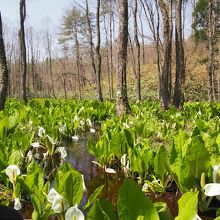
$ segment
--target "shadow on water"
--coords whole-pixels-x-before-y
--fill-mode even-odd
[[[98,138],[90,134],[81,135],[77,141],[65,142],[66,151],[68,155],[66,159],[69,163],[71,163],[74,168],[82,174],[84,175],[85,183],[87,190],[84,194],[83,199],[81,203],[81,207],[85,205],[90,195],[94,192],[97,187],[103,184],[105,185],[100,197],[104,198],[112,202],[113,205],[116,205],[117,201],[118,193],[120,187],[124,180],[124,176],[122,172],[117,171],[117,174],[109,174],[105,173],[103,169],[97,166],[96,164],[92,163],[95,159],[88,151],[86,147],[88,139],[91,138],[94,140]]]

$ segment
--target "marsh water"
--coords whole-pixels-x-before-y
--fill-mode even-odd
[[[91,138],[96,141],[96,137],[91,134],[86,135],[81,135],[77,141],[73,140],[72,142],[66,142],[67,159],[68,162],[71,163],[74,168],[82,174],[84,175],[84,179],[87,190],[84,194],[83,199],[81,203],[81,207],[85,205],[89,197],[95,190],[99,185],[106,184],[101,195],[104,198],[110,201],[114,204],[116,204],[118,192],[119,189],[124,180],[124,175],[118,171],[117,174],[108,174],[104,172],[102,168],[98,167],[98,165],[91,162],[96,160],[88,151],[86,147],[88,139]]]
[[[66,148],[67,156],[66,160],[71,163],[75,170],[79,171],[80,173],[84,175],[84,179],[87,190],[84,194],[80,207],[81,209],[85,205],[88,199],[98,186],[105,184],[105,185],[100,196],[110,201],[115,208],[117,203],[118,194],[120,187],[124,181],[124,174],[118,170],[116,174],[109,174],[105,173],[102,169],[92,162],[96,159],[89,153],[86,146],[88,139],[92,138],[94,141],[98,138],[93,134],[87,133],[89,134],[84,134],[80,135],[78,140],[65,141],[61,144]],[[177,194],[173,191],[174,192],[168,192],[163,195],[158,195],[151,193],[147,196],[154,202],[161,201],[166,202],[172,215],[177,217],[178,213],[178,207],[177,202],[181,195],[181,193]],[[31,215],[33,210],[32,204],[26,204],[26,208],[22,212],[24,219],[31,219]],[[210,220],[214,219],[214,217],[201,216],[203,220]],[[49,218],[52,219],[57,219],[55,218]]]

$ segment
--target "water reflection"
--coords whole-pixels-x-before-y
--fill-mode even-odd
[[[118,170],[116,174],[109,174],[103,171],[102,169],[92,162],[95,158],[87,151],[86,145],[89,138],[93,138],[91,139],[96,140],[98,138],[91,134],[80,136],[78,140],[65,143],[67,154],[67,161],[72,164],[73,167],[82,174],[84,175],[85,184],[87,189],[87,191],[84,195],[81,206],[85,205],[88,199],[98,186],[105,184],[105,186],[100,196],[112,202],[113,205],[115,206],[117,203],[118,192],[120,187],[124,180],[124,176],[122,172]]]

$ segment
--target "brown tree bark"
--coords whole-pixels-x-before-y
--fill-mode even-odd
[[[127,60],[127,53],[128,33],[128,4],[127,0],[120,0],[119,3],[119,25],[118,46],[118,61],[117,82],[117,107],[116,105],[117,114],[120,116],[127,113],[130,113],[131,111],[128,101],[127,94],[126,70]]]
[[[140,45],[138,37],[138,33],[137,18],[137,0],[133,0],[133,18],[134,34],[134,38],[136,49],[137,54],[136,57],[137,58],[135,64],[136,77],[137,83],[137,101],[140,102],[141,100],[141,82],[140,65]]]
[[[161,101],[161,107],[164,109],[168,109],[170,105],[171,99],[171,68],[172,48],[172,36],[171,31],[172,33],[171,20],[170,21],[171,17],[170,15],[172,6],[172,0],[169,0],[166,4],[164,0],[159,0],[159,4],[162,16],[163,22],[163,35],[164,55],[162,69],[161,77],[160,90],[160,94],[161,98],[160,103]]]
[[[78,35],[76,26],[76,22],[75,21],[74,30],[75,45],[76,47],[76,59],[77,71],[77,75],[78,89],[79,99],[83,98],[82,97],[81,92],[81,81],[80,77],[81,73],[80,58],[80,53],[79,46]]]
[[[7,95],[8,85],[8,72],[6,56],[4,42],[3,37],[2,22],[1,15],[1,11],[0,14],[0,110],[2,110],[4,109]]]
[[[24,21],[25,23],[26,13],[26,1],[24,0],[20,0],[20,27],[19,34],[20,48],[21,60],[21,64],[22,82],[22,97],[24,101],[27,101],[27,90],[26,86],[27,70],[26,52],[25,34]]]
[[[51,81],[52,93],[54,98],[56,98],[54,85],[54,81],[52,63],[52,51],[51,42],[52,38],[51,40],[51,34],[50,36],[49,30],[47,30],[46,35],[47,52],[48,54],[49,70]]]
[[[96,31],[97,35],[96,36],[97,40],[96,49],[96,81],[97,99],[100,101],[103,101],[101,85],[101,62],[100,45],[101,40],[100,33],[100,0],[97,0],[96,17]]]
[[[208,97],[209,101],[215,101],[216,97],[215,96],[215,87],[214,83],[215,79],[214,80],[215,75],[215,71],[214,62],[215,64],[214,58],[214,54],[215,36],[215,29],[214,6],[214,0],[209,0],[209,12],[208,31]]]
[[[185,75],[185,74],[184,53],[182,31],[182,9],[183,1],[181,0],[176,0],[175,15],[175,32],[176,56],[176,77],[175,81],[174,98],[174,104],[176,107],[177,108],[182,108],[183,106],[184,100],[184,96],[183,87]]]
[[[110,15],[109,21],[110,19],[109,23],[110,37],[110,83],[111,99],[115,98],[114,97],[114,93],[113,76],[114,71],[113,56],[113,45],[112,47],[113,41],[113,35],[112,31],[113,32],[112,28],[113,18],[112,5],[112,1],[110,2],[109,13],[109,17]]]
[[[94,50],[93,38],[92,33],[92,29],[90,17],[89,13],[90,15],[89,9],[88,0],[86,0],[86,14],[88,29],[88,38],[89,42],[90,56],[91,63],[93,71],[94,78],[96,79],[96,67],[95,63]]]

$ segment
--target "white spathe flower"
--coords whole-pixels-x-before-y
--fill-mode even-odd
[[[121,160],[120,160],[123,167],[126,167],[127,158],[127,154],[124,154],[121,158]]]
[[[66,130],[66,125],[62,126],[62,124],[58,129],[61,134],[63,134]]]
[[[79,137],[78,135],[75,135],[71,137],[72,139],[72,140],[76,141],[80,138]]]
[[[48,150],[46,153],[43,153],[43,159],[46,160],[48,158],[49,154]]]
[[[22,208],[19,198],[15,198],[14,203],[14,209],[16,210],[20,210]]]
[[[123,126],[128,129],[131,127],[127,124],[128,123],[123,122]]]
[[[46,135],[46,136],[51,144],[54,145],[57,143],[53,138],[48,135]]]
[[[220,195],[220,184],[218,183],[209,183],[211,184],[206,184],[204,188],[205,192],[206,197],[207,196],[211,196],[209,197],[213,196],[217,196]]]
[[[35,143],[31,143],[31,146],[34,148],[39,148],[40,147],[40,143],[38,142],[33,142]]]
[[[34,154],[34,157],[36,160],[40,160],[40,152],[39,154],[38,152]]]
[[[55,213],[59,213],[63,212],[67,210],[69,206],[69,203],[67,199],[66,199],[62,196],[53,188],[49,191],[49,194],[47,195],[47,199],[51,204],[52,202],[52,208]]]
[[[192,219],[195,220],[203,220],[197,215]]]
[[[30,150],[29,150],[26,157],[27,157],[29,161],[31,161],[33,157],[33,152]]]
[[[38,135],[39,137],[43,137],[43,136],[45,133],[45,129],[42,127],[38,126]]]
[[[80,175],[82,176],[82,181],[83,191],[86,192],[87,190],[86,185],[85,187],[84,175]]]
[[[142,187],[142,191],[146,192],[147,191],[149,187],[147,183],[144,183]]]
[[[53,203],[56,195],[58,195],[58,192],[53,188],[51,188],[48,195],[47,196],[47,200],[51,203]]]
[[[29,120],[29,125],[32,126],[33,125],[33,121],[31,120]]]
[[[106,168],[105,166],[105,171],[106,173],[115,174],[117,172],[115,170],[111,168]]]
[[[65,220],[74,220],[72,219],[77,220],[83,220],[85,219],[84,215],[80,209],[78,209],[77,204],[73,207],[70,207],[66,212],[65,216]]]
[[[20,175],[20,169],[17,167],[19,166],[17,166],[13,164],[14,165],[9,165],[5,170],[6,175],[9,177],[10,182],[12,182],[14,184],[16,181],[17,176]]]
[[[90,133],[95,133],[96,132],[94,128],[90,128]]]
[[[73,120],[74,122],[79,120],[79,119],[78,115],[75,115]]]
[[[52,204],[52,208],[55,213],[60,213],[66,211],[69,207],[69,203],[67,199],[66,199],[62,196],[58,194],[59,195],[56,195],[53,203]]]
[[[62,160],[63,159],[65,159],[67,155],[67,153],[65,147],[58,147],[58,151],[60,152]]]
[[[214,165],[213,170],[213,181],[214,183],[218,183],[220,179],[220,166],[218,165]]]
[[[87,118],[86,121],[87,124],[90,128],[92,125],[91,119]]]

